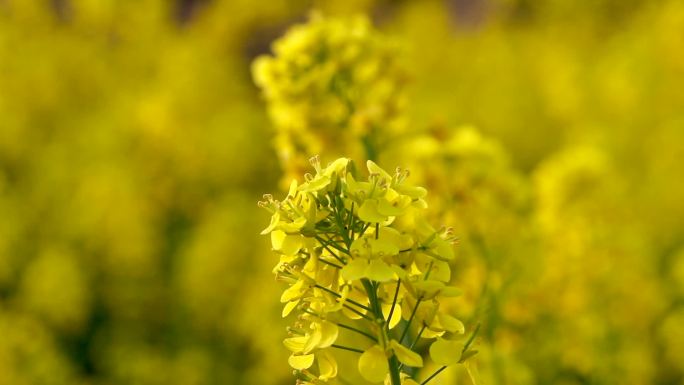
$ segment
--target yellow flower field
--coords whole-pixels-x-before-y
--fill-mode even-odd
[[[684,384],[684,3],[678,0],[639,1],[411,0],[294,1],[194,0],[0,0],[0,385],[310,384],[597,384]]]

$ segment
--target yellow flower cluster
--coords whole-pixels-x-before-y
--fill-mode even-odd
[[[284,317],[296,310],[298,316],[284,344],[292,353],[289,360],[301,384],[320,383],[337,376],[337,362],[331,350],[335,348],[359,353],[358,370],[364,379],[373,383],[385,381],[393,385],[417,383],[403,367],[423,368],[423,357],[412,349],[420,339],[431,339],[430,356],[435,363],[445,366],[463,362],[477,352],[469,348],[472,338],[465,342],[461,339],[465,331],[463,323],[446,312],[439,306],[449,298],[459,296],[462,291],[450,285],[451,271],[448,262],[454,258],[451,229],[434,229],[424,218],[426,189],[405,183],[409,171],[398,169],[393,176],[371,161],[367,162],[369,177],[362,181],[348,158],[337,159],[324,168],[316,156],[310,160],[316,171],[315,175],[307,174],[305,183],[299,184],[294,180],[285,199],[277,202],[268,194],[260,205],[272,213],[271,223],[261,234],[270,234],[273,249],[281,258],[273,271],[279,279],[290,284],[281,297]],[[366,344],[362,348],[337,345],[340,328],[366,337]],[[311,370],[315,362],[318,370]]]
[[[286,181],[306,171],[309,154],[325,154],[329,148],[343,147],[343,153],[357,160],[374,158],[378,148],[384,145],[389,132],[401,131],[403,124],[405,74],[398,63],[395,46],[373,29],[369,20],[362,16],[350,18],[326,19],[313,13],[310,22],[290,28],[286,35],[273,44],[274,56],[261,56],[253,63],[253,72],[256,84],[263,90],[271,117],[277,129],[276,144],[278,155],[286,168]]]

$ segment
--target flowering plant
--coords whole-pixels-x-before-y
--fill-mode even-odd
[[[293,180],[285,200],[278,201],[268,194],[260,205],[272,213],[270,225],[261,233],[270,234],[273,250],[281,257],[274,270],[278,279],[290,285],[281,296],[284,317],[294,312],[298,315],[283,344],[292,352],[288,362],[295,371],[299,384],[319,384],[338,376],[338,368],[334,349],[359,352],[358,369],[363,378],[372,383],[418,384],[408,368],[423,368],[423,357],[413,349],[420,339],[432,339],[429,350],[432,360],[443,367],[421,383],[426,384],[447,366],[463,362],[477,352],[470,348],[474,335],[465,341],[462,337],[465,330],[463,323],[440,308],[442,301],[462,294],[458,289],[449,285],[451,274],[448,262],[454,258],[452,244],[455,240],[450,229],[435,229],[426,222],[422,214],[426,206],[426,189],[407,184],[408,170],[398,169],[393,176],[371,161],[367,161],[368,179],[363,181],[348,158],[340,158],[322,168],[317,156],[311,159],[316,175],[306,174],[304,184]],[[364,346],[352,347],[340,344],[341,329],[365,337]]]

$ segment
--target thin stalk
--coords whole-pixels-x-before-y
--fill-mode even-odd
[[[388,328],[389,328],[389,324],[391,321],[396,305],[401,282],[401,279],[398,279],[397,284],[395,291],[391,308],[388,316],[387,321]]]
[[[377,338],[366,332],[359,329],[357,329],[351,326],[340,323],[336,324],[341,328],[346,329],[352,331],[365,336],[377,343]]]
[[[351,202],[351,207],[349,215],[349,222],[348,226],[350,234],[349,237],[352,241],[354,238],[354,230],[353,226],[354,216],[354,206],[355,202]]]
[[[423,299],[421,295],[417,300],[416,304],[413,309],[410,317],[402,334],[400,340],[399,338],[399,343],[403,343],[403,341],[407,334],[411,325],[412,321],[414,318],[420,303]]]
[[[370,304],[376,319],[384,321],[381,308],[380,303],[377,297],[377,288],[372,281],[363,278],[362,283],[367,292],[370,302]],[[401,380],[399,366],[399,362],[395,354],[392,354],[388,359],[389,372],[391,381],[391,385],[401,385]],[[380,341],[383,348],[386,348],[389,341],[389,337],[387,333],[387,328],[381,326],[378,331]]]
[[[423,325],[415,339],[411,344],[409,348],[412,351],[419,340],[421,338],[422,334],[426,328],[426,325]],[[400,363],[399,365],[399,369],[400,371],[403,367],[404,366],[403,363]]]
[[[323,242],[327,245],[331,246],[337,250],[347,255],[351,256],[350,252],[342,247],[327,234],[325,235],[329,238],[327,241],[317,236],[316,236],[319,241]]]
[[[351,311],[361,317],[371,322],[375,321],[372,318],[365,314],[357,310],[346,304],[343,304],[344,307],[350,311]]]
[[[364,353],[364,351],[363,350],[350,347],[348,347],[340,345],[332,344],[331,347],[339,349],[344,350],[350,351],[358,353]]]
[[[337,298],[342,298],[342,296],[338,293],[332,290],[320,285],[317,284],[313,286],[315,287],[325,291],[329,293]],[[348,298],[344,300],[355,305],[367,311],[373,311],[368,307]]]
[[[360,238],[365,232],[371,224],[370,223],[366,223],[364,227],[362,229],[358,237]]]
[[[346,262],[341,258],[334,253],[328,246],[331,245],[332,247],[333,243],[331,242],[327,242],[323,239],[317,235],[315,235],[315,237],[328,252],[336,259],[341,263],[346,265]],[[343,251],[345,250],[340,250]]]
[[[425,385],[430,381],[444,370],[448,367],[447,366],[443,366],[436,371],[424,381],[420,384],[422,385]]]
[[[423,325],[415,339],[415,340],[411,343],[410,348],[412,351],[413,349],[421,337],[423,333],[426,328],[426,325]]]
[[[331,262],[325,260],[321,258],[319,258],[319,261],[325,264],[329,265],[338,269],[342,269],[342,266],[340,266]]]

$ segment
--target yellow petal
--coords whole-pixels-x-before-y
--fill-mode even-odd
[[[296,255],[299,251],[303,245],[303,237],[300,235],[289,235],[284,232],[280,230],[275,230],[271,232],[271,236],[272,246],[274,250],[279,251],[286,255],[291,256]]]
[[[443,288],[440,292],[441,295],[447,297],[457,297],[462,295],[463,291],[455,287],[451,286],[448,286]]]
[[[450,282],[451,274],[451,270],[449,264],[446,262],[432,259],[432,269],[431,267],[429,278],[435,280],[447,283]]]
[[[302,295],[303,291],[304,282],[300,280],[292,285],[282,293],[280,300],[283,303],[291,301],[298,298]]]
[[[338,326],[335,324],[327,321],[323,321],[320,325],[321,334],[321,338],[318,344],[318,348],[325,348],[331,346],[336,340],[338,336],[339,332]]]
[[[370,246],[372,251],[372,257],[379,258],[396,255],[399,251],[398,240],[389,239],[386,237],[381,236],[378,240],[373,238],[369,239]]]
[[[298,336],[294,337],[291,337],[284,340],[283,343],[286,348],[294,353],[301,352],[303,349],[305,344],[308,339],[308,337],[304,336]]]
[[[374,162],[372,160],[368,160],[367,163],[367,168],[370,174],[378,174],[382,180],[383,179],[384,179],[388,181],[388,182],[392,180],[392,177],[385,171],[381,168]]]
[[[391,280],[394,276],[394,271],[383,261],[379,259],[371,260],[369,265],[367,267],[364,276],[372,280],[380,282],[387,282]]]
[[[277,212],[272,215],[271,220],[271,221],[268,227],[263,230],[262,230],[261,234],[263,235],[267,234],[273,230],[274,229],[275,229],[279,222],[280,218],[280,214]]]
[[[308,368],[312,366],[314,359],[314,354],[307,354],[305,355],[291,355],[288,360],[289,365],[293,368],[297,370],[303,370]]]
[[[346,297],[350,298],[356,302],[368,306],[369,302],[367,295],[361,290],[352,289],[347,292]],[[357,313],[353,312],[345,307],[343,307],[342,310],[344,315],[353,320],[363,318],[359,315]],[[367,311],[355,305],[349,305],[354,309],[363,314],[367,314]],[[343,293],[345,292],[343,289]]]
[[[427,194],[427,190],[425,188],[418,186],[409,186],[400,185],[393,187],[401,194],[406,195],[414,199],[424,198]]]
[[[407,273],[404,269],[397,265],[392,264],[390,267],[391,267],[394,272],[398,277],[399,278],[403,280],[406,279],[407,275]]]
[[[400,196],[395,199],[391,200],[386,198],[387,199],[379,199],[377,209],[378,213],[388,216],[395,216],[403,214],[406,209],[411,203],[411,198],[407,196]]]
[[[430,299],[436,295],[439,291],[445,287],[444,283],[439,281],[428,279],[430,280],[421,280],[413,283],[414,288],[421,293],[422,297],[426,299]]]
[[[463,348],[463,343],[458,341],[452,341],[439,338],[434,342],[432,343],[429,349],[430,356],[435,363],[442,365],[449,365],[456,364],[460,360],[461,352]]]
[[[326,381],[337,376],[338,366],[336,361],[333,356],[326,351],[321,351],[316,353],[317,360],[319,369],[319,379]]]
[[[437,331],[427,328],[425,328],[422,337],[428,339],[433,339],[438,337],[442,337],[445,333],[445,331]]]
[[[370,382],[374,382],[375,383],[383,381],[389,372],[389,367],[386,355],[382,348],[378,345],[375,345],[364,352],[360,357],[358,363],[358,369],[363,378]]]
[[[346,182],[347,191],[351,196],[355,196],[361,192],[368,192],[373,186],[368,182],[357,182],[354,178],[351,173],[347,173],[346,178]]]
[[[292,311],[293,310],[295,309],[299,302],[299,300],[295,301],[291,301],[286,304],[283,309],[281,314],[283,318],[287,317]]]
[[[401,305],[396,302],[394,310],[392,314],[392,318],[388,321],[389,323],[389,329],[393,329],[401,320]],[[392,306],[391,304],[382,304],[382,311],[385,318],[389,317],[389,313],[390,313]]]
[[[295,197],[297,190],[298,184],[296,179],[293,179],[290,185],[288,192],[288,197]]]
[[[306,224],[306,218],[300,217],[291,222],[282,222],[284,221],[279,222],[278,227],[280,229],[286,233],[291,234],[295,234],[299,233],[300,229]]]
[[[319,328],[314,327],[313,331],[309,334],[307,335],[308,339],[305,344],[303,350],[304,353],[308,353],[312,351],[317,348],[322,338],[322,334]]]
[[[323,170],[323,174],[329,177],[333,175],[335,173],[339,173],[343,171],[349,162],[349,158],[339,158],[331,163]]]
[[[452,244],[438,237],[434,241],[432,245],[436,254],[443,260],[447,260],[448,261],[454,259],[454,253]]]
[[[273,250],[277,250],[278,251],[282,249],[282,245],[287,235],[286,233],[280,230],[275,230],[270,232],[272,246]]]
[[[343,278],[348,281],[358,280],[364,277],[366,269],[368,265],[368,261],[362,258],[357,258],[348,262],[348,264],[341,269],[340,273]]]
[[[464,324],[459,320],[447,314],[439,314],[437,318],[438,318],[443,329],[449,332],[463,334],[465,330]]]
[[[387,221],[387,216],[383,215],[378,212],[378,200],[374,199],[366,199],[362,204],[358,211],[357,215],[362,221],[372,223],[378,223]]]
[[[390,344],[395,354],[400,362],[407,366],[414,367],[423,367],[423,360],[421,356],[404,346],[400,344],[395,340],[392,340]]]
[[[309,182],[303,184],[299,186],[298,190],[302,192],[315,192],[321,190],[330,184],[331,181],[330,177],[323,175],[317,175],[314,179]]]

